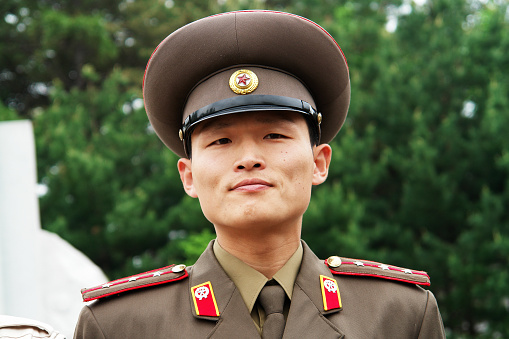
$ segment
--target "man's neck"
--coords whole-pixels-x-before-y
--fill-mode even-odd
[[[222,248],[244,262],[264,275],[269,279],[273,277],[275,273],[280,270],[295,252],[299,246],[300,242],[300,229],[290,234],[264,234],[261,236],[244,235],[238,236],[231,234],[231,232],[222,232],[216,226],[217,240]]]

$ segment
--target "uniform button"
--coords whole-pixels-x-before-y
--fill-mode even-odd
[[[187,265],[181,264],[179,265],[175,265],[177,266],[172,267],[172,272],[175,273],[179,273],[185,270],[186,266]]]
[[[342,263],[342,261],[340,257],[336,256],[332,256],[327,259],[327,263],[329,267],[334,267],[332,268],[339,267]]]

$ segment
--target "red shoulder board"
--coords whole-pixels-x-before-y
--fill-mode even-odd
[[[169,266],[128,277],[112,281],[108,283],[91,288],[81,290],[83,301],[90,301],[113,295],[122,293],[128,291],[171,282],[181,280],[189,276],[188,275],[185,265],[171,265]]]
[[[426,272],[422,271],[412,270],[395,266],[383,264],[377,262],[332,256],[328,258],[325,262],[333,274],[340,275],[367,276],[410,283],[419,285],[428,286],[430,285],[430,277]]]

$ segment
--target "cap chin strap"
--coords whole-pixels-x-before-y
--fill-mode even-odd
[[[319,144],[320,138],[320,125],[322,117],[308,102],[298,99],[289,97],[272,95],[245,95],[221,100],[203,107],[190,114],[185,120],[179,133],[179,137],[183,142],[185,152],[188,158],[191,158],[191,134],[198,123],[212,118],[235,113],[263,111],[284,111],[297,112],[303,114],[308,124],[312,143]]]

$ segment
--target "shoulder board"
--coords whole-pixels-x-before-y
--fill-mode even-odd
[[[81,290],[82,297],[85,302],[94,300],[132,290],[144,288],[151,286],[163,284],[184,279],[189,276],[185,265],[171,265],[162,268],[146,272],[136,275],[119,279],[91,288]]]
[[[430,277],[426,272],[422,271],[413,270],[371,261],[353,259],[349,258],[341,258],[336,256],[332,256],[325,260],[325,263],[329,268],[332,274],[341,275],[366,276],[404,282],[414,284],[426,286],[430,286]]]

